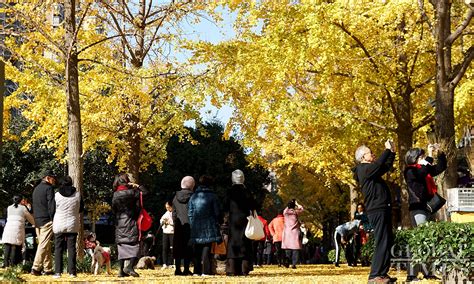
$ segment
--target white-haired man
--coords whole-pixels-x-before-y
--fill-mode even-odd
[[[355,153],[357,164],[354,170],[354,177],[361,187],[364,198],[364,202],[369,220],[374,228],[375,249],[371,264],[371,269],[369,277],[369,283],[387,283],[396,281],[396,279],[388,276],[388,272],[390,267],[390,249],[393,239],[391,220],[391,194],[389,188],[381,177],[392,168],[395,157],[393,144],[389,139],[385,143],[385,149],[378,159],[367,146],[363,145],[358,148]]]

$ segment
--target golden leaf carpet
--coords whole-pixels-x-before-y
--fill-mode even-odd
[[[21,279],[29,283],[133,283],[223,283],[321,283],[367,283],[367,279],[369,271],[369,267],[352,267],[342,264],[340,268],[332,265],[300,265],[295,269],[279,267],[273,265],[256,268],[247,277],[231,277],[225,276],[222,269],[218,268],[219,275],[211,276],[174,276],[174,269],[169,269],[161,270],[159,266],[153,270],[136,270],[140,274],[139,278],[126,277],[122,278],[117,277],[117,271],[113,270],[113,275],[106,275],[102,270],[100,275],[95,276],[91,274],[79,273],[77,278],[70,278],[68,274],[63,274],[61,278],[55,279],[50,276],[34,276],[27,274],[20,275]],[[406,276],[406,271],[400,271],[392,270],[390,275],[398,278],[398,283],[404,283]],[[424,280],[416,283],[441,283],[441,281]]]

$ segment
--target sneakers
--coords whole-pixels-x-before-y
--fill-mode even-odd
[[[168,268],[168,265],[164,264],[163,265],[161,269],[162,270],[164,270]]]
[[[32,275],[37,276],[41,276],[42,275],[41,272],[34,269],[32,269],[30,273]]]
[[[54,279],[57,279],[61,277],[61,274],[59,273],[57,273],[52,276]]]
[[[292,269],[296,269],[296,265],[292,265],[291,269],[292,267]]]
[[[78,276],[74,274],[70,274],[70,276],[69,274],[70,278],[75,278]]]

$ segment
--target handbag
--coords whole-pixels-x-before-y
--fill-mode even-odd
[[[223,236],[223,240],[221,243],[213,242],[211,248],[211,253],[217,255],[226,255],[227,253],[227,236]]]
[[[441,207],[445,205],[446,201],[444,198],[437,193],[435,193],[433,197],[427,202],[427,210],[433,214],[437,212]]]
[[[255,240],[260,240],[265,237],[264,228],[264,226],[262,222],[258,219],[257,214],[254,210],[247,218],[248,219],[248,223],[245,230],[245,235],[248,239]]]
[[[151,228],[153,221],[153,220],[146,210],[144,209],[143,204],[142,196],[142,192],[140,192],[140,206],[141,208],[139,216],[137,222],[140,233],[142,231],[147,231]]]

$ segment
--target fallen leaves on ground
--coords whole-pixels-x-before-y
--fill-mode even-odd
[[[136,270],[140,274],[139,278],[126,277],[122,278],[117,277],[118,270],[113,270],[113,275],[108,275],[101,271],[101,274],[96,276],[91,274],[79,273],[77,278],[70,278],[68,274],[63,274],[61,278],[55,279],[51,276],[35,276],[28,274],[22,274],[21,277],[23,281],[42,283],[143,283],[230,283],[332,283],[336,284],[343,283],[367,283],[369,271],[369,267],[350,267],[342,264],[340,268],[333,265],[300,265],[295,269],[279,267],[275,265],[254,268],[250,275],[245,277],[233,277],[225,276],[222,265],[219,265],[218,270],[219,275],[211,276],[174,276],[174,269],[162,269],[158,267],[154,270]],[[391,270],[390,275],[399,279],[398,283],[403,283],[406,278],[406,271]],[[424,280],[417,283],[442,283],[439,281],[432,281]]]

